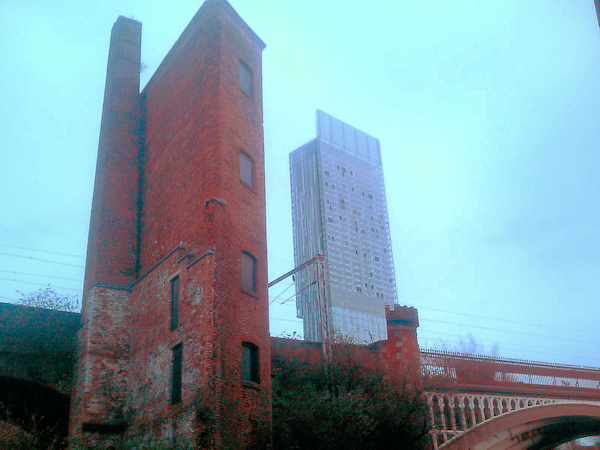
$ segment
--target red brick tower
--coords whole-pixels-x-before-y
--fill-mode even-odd
[[[416,308],[405,306],[395,305],[385,306],[388,339],[386,345],[386,351],[387,363],[392,370],[392,373],[400,373],[410,377],[416,377],[417,381],[420,380],[421,373],[420,350],[418,343],[416,331],[419,325],[418,312]]]
[[[98,165],[88,254],[77,381],[72,409],[71,434],[90,439],[106,438],[122,432],[169,439],[192,439],[200,446],[223,449],[270,448],[270,345],[268,319],[261,57],[264,44],[225,0],[207,0],[195,16],[140,95],[119,82],[132,78],[120,68],[111,72],[110,56],[98,161],[104,156],[104,141],[114,142],[122,161]],[[127,30],[141,28],[136,21],[119,18],[113,30],[110,54],[126,55],[133,39]],[[108,103],[114,97],[129,109],[123,112]],[[138,36],[136,77],[139,81],[139,40]],[[98,198],[108,206],[100,210]]]

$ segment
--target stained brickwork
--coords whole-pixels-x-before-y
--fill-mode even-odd
[[[173,440],[190,439],[203,446],[222,449],[270,448],[270,344],[268,320],[261,60],[264,45],[225,0],[209,0],[205,2],[143,90],[139,93],[139,23],[120,17],[113,26],[91,224],[75,387],[72,399],[70,434],[85,440],[106,440],[121,432]],[[259,382],[241,380],[242,343],[250,343],[258,349]],[[241,253],[253,256],[253,289],[243,290],[241,280]],[[253,163],[252,186],[240,180],[240,150],[249,156]],[[250,69],[251,89],[240,89],[239,65]],[[174,348],[181,349],[181,371],[174,368]],[[173,300],[172,281],[178,278],[178,297]],[[181,398],[172,392],[181,385]]]

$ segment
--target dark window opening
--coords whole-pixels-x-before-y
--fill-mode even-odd
[[[172,375],[172,380],[171,403],[176,404],[182,402],[182,366],[183,348],[181,343],[172,349],[173,354]]]
[[[253,179],[254,163],[250,156],[244,152],[240,150],[240,179],[245,183],[250,186],[254,186]]]
[[[179,325],[179,299],[180,282],[179,277],[176,277],[171,280],[171,331],[177,329]]]
[[[242,342],[242,359],[241,374],[242,380],[256,383],[260,383],[259,356],[258,347],[250,342]]]
[[[256,263],[253,256],[246,252],[242,252],[241,259],[241,280],[242,288],[249,291],[255,292],[256,286],[255,280],[256,272],[255,274],[256,268],[255,267]]]
[[[239,85],[242,91],[249,97],[253,97],[253,74],[251,70],[244,62],[240,60],[239,63]]]

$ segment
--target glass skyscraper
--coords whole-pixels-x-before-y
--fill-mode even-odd
[[[361,342],[370,342],[386,338],[385,305],[396,303],[396,289],[380,148],[378,140],[317,109],[317,138],[290,153],[290,164],[295,266],[299,265],[320,253],[325,254],[328,263],[326,269],[330,329]],[[305,340],[321,341],[320,314],[317,299],[316,271],[310,267],[296,273],[296,295],[297,317],[303,318]]]

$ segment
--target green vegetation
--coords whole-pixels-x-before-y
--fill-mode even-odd
[[[358,360],[349,345],[334,346],[333,361],[331,365],[305,361],[274,361],[273,382],[273,434],[274,450],[313,450],[328,449],[361,450],[412,449],[417,450],[427,448],[428,424],[426,418],[426,405],[421,395],[421,388],[402,377],[387,377],[374,361]]]

